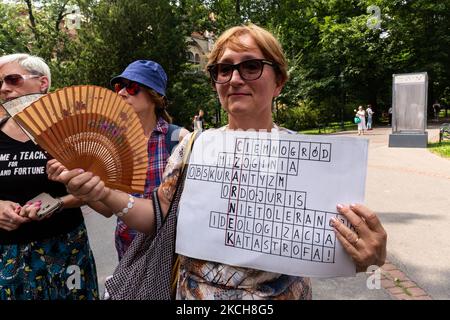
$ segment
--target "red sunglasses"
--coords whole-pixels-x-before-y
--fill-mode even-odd
[[[0,78],[0,89],[3,85],[3,83],[5,83],[10,86],[21,86],[24,82],[24,81],[28,79],[38,78],[41,76],[37,75],[31,75],[13,74],[9,74],[2,78]]]
[[[127,93],[132,96],[136,95],[139,93],[140,89],[140,85],[136,82],[132,81],[127,81],[129,82],[121,81],[123,82],[118,82],[114,84],[114,90],[117,94],[118,93],[124,88],[125,88]]]

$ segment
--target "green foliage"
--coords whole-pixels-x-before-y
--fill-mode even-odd
[[[230,27],[250,22],[256,23],[260,25],[268,25],[274,12],[278,9],[280,0],[211,0],[209,1],[204,1],[208,10],[215,13],[216,19],[215,23],[212,25],[213,29],[212,30],[218,34]]]
[[[126,65],[137,59],[150,59],[160,62],[168,73],[170,110],[177,122],[189,127],[192,118],[199,108],[204,108],[209,122],[217,113],[218,102],[205,75],[191,70],[187,62],[185,37],[195,31],[201,33],[207,30],[217,36],[228,27],[250,21],[272,30],[280,40],[288,58],[290,79],[276,103],[284,108],[279,110],[276,120],[294,129],[340,121],[353,119],[353,108],[360,104],[372,104],[377,116],[386,111],[391,103],[392,74],[427,71],[429,76],[429,101],[450,102],[450,0],[422,0],[418,1],[390,0],[155,0],[39,0],[17,0],[15,4],[0,3],[0,55],[15,52],[30,52],[41,56],[49,62],[53,75],[54,88],[76,84],[93,84],[108,86],[111,77],[121,72]],[[80,29],[73,35],[63,26],[67,5],[79,4],[83,18]],[[366,10],[371,4],[380,7],[380,29],[369,27],[368,22],[372,14]],[[222,122],[226,121],[226,114],[222,111]]]
[[[212,117],[215,113],[215,109],[217,104],[209,79],[203,72],[193,71],[182,73],[169,91],[169,96],[175,97],[171,101],[169,109],[170,114],[174,116],[174,122],[183,126],[191,130],[192,121],[195,114],[197,114],[199,109],[204,110],[206,123],[211,123]]]
[[[282,2],[280,9],[273,17],[272,24],[277,26],[281,41],[290,60],[291,72],[291,82],[286,86],[282,99],[309,99],[317,107],[321,106],[327,110],[326,114],[333,115],[337,101],[355,106],[360,103],[364,105],[370,103],[379,111],[386,111],[391,101],[392,73],[427,71],[430,77],[430,96],[445,97],[448,91],[449,59],[449,18],[450,0],[435,2],[430,0],[416,1],[401,1],[381,0],[377,1],[325,0],[307,1],[287,0]],[[367,22],[370,17],[366,9],[373,4],[378,5],[381,13],[381,29],[368,28]],[[346,120],[352,116],[350,105],[344,113]],[[327,102],[327,97],[335,97]]]
[[[28,52],[27,43],[28,43],[27,39],[26,30],[23,26],[26,20],[22,17],[18,18],[17,15],[17,8],[0,2],[0,55],[7,54],[13,52]]]
[[[282,106],[276,113],[276,122],[282,126],[290,129],[296,131],[302,130],[315,127],[319,124],[320,115],[318,110],[312,108],[308,103],[302,102],[300,104],[294,107],[290,107]]]
[[[173,9],[168,2],[155,0],[151,1],[138,0],[122,1],[100,1],[83,11],[87,21],[78,32],[78,40],[71,49],[78,53],[69,67],[74,74],[73,81],[80,83],[92,83],[108,87],[110,78],[119,73],[132,61],[140,59],[151,59],[159,62],[167,72],[169,79],[173,79],[181,70],[181,67],[185,60],[185,47],[184,40],[185,32],[178,27],[180,20],[175,14]]]
[[[159,62],[165,70],[169,79],[169,100],[185,105],[189,105],[180,94],[184,91],[173,90],[176,84],[187,79],[184,74],[186,71],[185,38],[191,31],[185,29],[186,25],[183,21],[188,19],[180,15],[180,9],[167,1],[151,0],[137,0],[119,1],[111,0],[95,1],[86,0],[77,2],[83,16],[81,28],[71,33],[62,25],[67,6],[73,2],[65,0],[47,0],[45,1],[23,1],[30,6],[18,5],[10,6],[11,10],[15,9],[15,15],[25,11],[25,18],[21,25],[28,31],[28,38],[20,43],[33,43],[29,51],[44,58],[50,65],[53,76],[53,89],[76,84],[92,84],[108,87],[110,79],[121,72],[132,61],[140,59],[150,59]],[[11,43],[9,52],[25,51]],[[184,123],[188,119],[178,119]],[[175,112],[180,108],[172,107]],[[194,108],[190,113],[195,113]]]

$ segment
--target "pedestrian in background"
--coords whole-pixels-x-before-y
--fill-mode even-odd
[[[195,130],[199,130],[201,131],[205,129],[204,124],[205,123],[204,116],[204,112],[201,108],[198,112],[198,114],[194,116],[193,123],[193,129]]]
[[[391,106],[388,110],[388,120],[389,126],[392,126],[393,109]]]
[[[370,104],[368,104],[366,109],[367,117],[367,130],[372,130],[373,116],[374,113]]]
[[[358,135],[364,135],[364,132],[366,128],[366,116],[365,111],[362,106],[359,106],[357,111],[355,110],[353,111],[356,111],[355,117],[357,117],[361,120],[360,121],[358,124]]]
[[[438,101],[439,100],[435,100],[434,104],[432,106],[433,108],[434,118],[436,122],[439,121],[439,114],[441,107],[441,106]]]

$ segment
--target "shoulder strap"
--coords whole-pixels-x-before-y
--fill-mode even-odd
[[[178,126],[173,124],[169,124],[168,130],[165,137],[165,141],[167,150],[170,156],[174,148],[179,142],[179,136],[181,129],[182,128]]]
[[[195,140],[197,139],[201,132],[199,131],[193,131],[184,152],[183,158],[182,165],[177,183],[175,192],[169,207],[167,217],[171,213],[177,214],[177,210],[179,201],[180,200],[184,185],[184,181],[186,177],[187,168],[189,163],[189,161]]]
[[[165,219],[164,219],[160,205],[157,193],[159,187],[154,189],[152,196],[154,197],[153,202],[156,218],[156,230],[160,230],[159,229],[170,214],[177,214],[177,210],[179,202],[184,185],[184,181],[186,177],[186,174],[190,156],[193,148],[193,145],[195,141],[201,133],[200,131],[193,131],[184,152],[182,163],[178,180],[176,183],[175,192],[171,202],[169,206],[168,212]]]
[[[202,132],[199,130],[195,130],[191,135],[190,139],[184,153],[181,171],[174,196],[170,204],[168,214],[166,219],[168,219],[170,215],[174,216],[178,216],[178,207],[183,190],[184,186],[184,182],[186,178],[187,168],[192,151],[194,142]],[[179,256],[175,254],[171,275],[171,296],[174,298],[178,281],[178,277],[180,265],[180,260]]]
[[[189,163],[189,159],[192,152],[194,141],[198,138],[201,133],[201,131],[195,131],[193,132],[192,133],[190,139],[186,147],[186,149],[183,158],[182,166],[182,171],[180,175],[181,176],[183,172],[186,168]]]

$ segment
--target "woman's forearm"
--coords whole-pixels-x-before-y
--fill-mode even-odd
[[[70,194],[60,197],[61,201],[62,199],[63,204],[62,208],[64,209],[69,208],[76,208],[81,206],[85,204],[85,202],[77,198]]]
[[[60,198],[63,202],[63,208],[76,208],[85,205],[87,205],[97,212],[103,215],[108,218],[112,216],[113,214],[112,210],[98,201],[94,201],[86,203],[86,202],[70,194],[67,195]]]
[[[101,214],[107,218],[110,218],[114,214],[111,209],[103,204],[102,202],[98,201],[91,201],[86,204],[95,211]]]
[[[153,206],[152,201],[148,199],[134,198],[134,203],[127,213],[122,216],[121,218],[126,225],[131,228],[143,233],[150,234],[154,232],[155,226],[154,228],[155,223]],[[120,191],[108,189],[105,196],[99,201],[93,202],[89,202],[88,205],[95,210],[107,217],[110,217],[113,213],[117,213],[121,211],[129,205],[129,201],[130,195]]]

